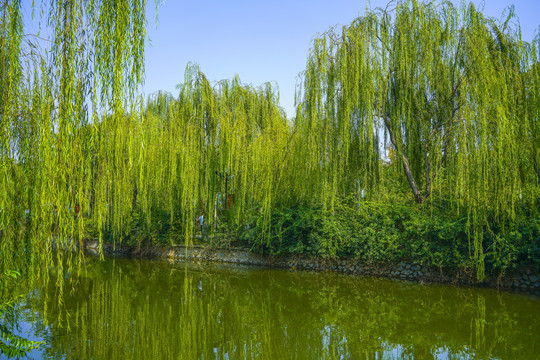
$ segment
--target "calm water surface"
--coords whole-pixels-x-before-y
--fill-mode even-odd
[[[100,261],[89,259],[83,275],[65,275],[68,280],[63,288],[63,306],[57,304],[62,292],[53,283],[35,289],[22,306],[23,314],[19,324],[19,334],[46,341],[40,349],[31,353],[33,359],[44,359],[540,359],[540,301],[537,297],[486,290],[434,285],[420,285],[384,279],[365,278],[329,273],[319,273],[205,264],[187,264],[121,259]]]

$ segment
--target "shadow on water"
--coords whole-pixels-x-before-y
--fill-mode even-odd
[[[482,289],[473,289],[434,285],[419,285],[385,279],[363,278],[330,273],[310,273],[219,265],[171,264],[165,262],[118,259],[101,261],[87,258],[86,270],[81,276],[67,274],[62,307],[58,305],[55,283],[36,288],[20,308],[27,317],[25,328],[28,335],[45,340],[46,344],[32,354],[33,358],[68,359],[328,359],[535,359],[540,351],[540,300],[534,297]]]

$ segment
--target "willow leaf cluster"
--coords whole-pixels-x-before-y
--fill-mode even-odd
[[[125,236],[125,221],[135,214],[141,214],[145,227],[151,227],[155,212],[166,212],[170,225],[188,244],[197,230],[195,219],[203,215],[206,224],[212,231],[225,224],[233,228],[243,226],[247,213],[257,206],[261,212],[268,212],[276,197],[282,198],[283,182],[280,177],[290,132],[283,110],[278,105],[277,93],[269,83],[258,88],[243,85],[238,78],[211,84],[195,64],[187,67],[185,80],[179,87],[179,96],[175,99],[170,94],[160,93],[152,95],[138,115],[125,115],[120,122],[112,117],[106,117],[98,126],[99,149],[95,162],[95,203],[91,205],[92,217],[99,213],[98,206],[110,208],[101,221],[103,229],[113,231],[115,240]]]
[[[96,125],[102,114],[111,114],[116,119],[120,118],[143,78],[146,0],[126,0],[56,1],[32,3],[31,13],[40,13],[40,33],[25,33],[24,23],[32,20],[28,17],[28,5],[18,1],[4,0],[0,4],[0,265],[1,272],[16,268],[26,274],[38,275],[53,260],[53,247],[75,248],[77,241],[83,237],[84,218],[74,216],[75,208],[87,208],[92,195],[94,154],[97,150]]]
[[[430,202],[436,206],[449,206],[467,215],[473,256],[476,260],[479,277],[483,276],[484,257],[482,239],[494,226],[505,229],[511,228],[518,206],[538,207],[539,174],[538,169],[538,43],[529,44],[522,41],[519,26],[512,25],[513,13],[502,23],[486,17],[470,3],[457,7],[449,2],[395,1],[388,8],[369,11],[338,32],[332,30],[316,38],[308,59],[299,114],[295,125],[304,135],[309,169],[317,174],[313,179],[331,199],[356,182],[374,192],[380,179],[381,160],[388,145],[395,155],[389,166],[396,169],[397,176],[407,183],[416,203]]]

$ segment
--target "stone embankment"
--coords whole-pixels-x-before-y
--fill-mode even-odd
[[[363,275],[384,277],[422,283],[441,283],[490,287],[536,294],[540,294],[540,270],[533,267],[521,267],[502,274],[488,274],[487,279],[479,284],[476,280],[475,274],[457,269],[446,269],[409,262],[369,264],[359,263],[351,259],[326,259],[318,257],[302,256],[293,254],[276,256],[258,254],[242,248],[214,248],[207,246],[190,246],[176,245],[165,247],[153,247],[142,249],[117,245],[103,244],[103,252],[104,256],[136,256],[148,258],[160,258],[172,261],[207,261],[282,268],[300,269],[312,271],[332,271],[354,275]],[[97,254],[98,250],[98,241],[88,241],[85,249]]]

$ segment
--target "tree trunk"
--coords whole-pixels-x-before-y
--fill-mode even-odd
[[[403,146],[398,146],[397,140],[391,127],[391,123],[386,115],[384,118],[385,125],[389,133],[391,141],[396,150],[401,154],[403,166],[408,181],[414,196],[416,203],[422,203],[424,199],[421,194],[419,190],[411,170],[410,164],[408,158],[403,150]]]

